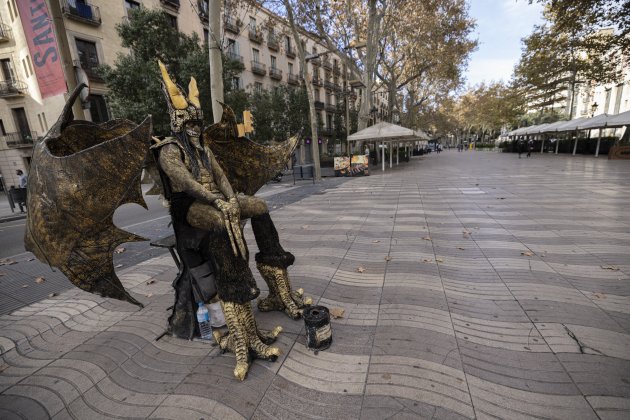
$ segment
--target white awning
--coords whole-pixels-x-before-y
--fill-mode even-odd
[[[603,128],[616,128],[630,125],[630,110],[625,112],[615,115],[610,116],[606,121],[606,126]]]
[[[600,114],[600,115],[587,119],[583,121],[578,125],[578,129],[583,130],[587,129],[591,129],[604,128],[607,120],[611,117],[607,114]]]
[[[348,137],[348,141],[385,141],[389,142],[394,141],[408,141],[419,140],[419,138],[413,130],[397,125],[385,122],[381,122],[357,132],[349,136]]]

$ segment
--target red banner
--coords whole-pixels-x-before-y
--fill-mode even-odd
[[[61,64],[61,57],[56,39],[51,17],[45,0],[18,0],[17,4],[32,60],[35,67],[35,72],[42,98],[58,95],[67,92],[67,88]]]

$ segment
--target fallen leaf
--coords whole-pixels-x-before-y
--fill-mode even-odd
[[[30,286],[26,285],[22,285],[22,288],[27,288]]]
[[[534,255],[534,253],[530,251],[523,251],[522,253],[521,251],[521,255],[530,257]]]
[[[392,257],[390,256],[386,256],[385,259],[385,261],[391,261],[392,259]]]
[[[606,297],[606,295],[602,293],[597,293],[597,292],[593,294],[594,296],[595,297],[599,299],[605,299]]]
[[[616,266],[610,265],[601,265],[600,267],[603,269],[608,270],[617,271],[621,270]]]
[[[436,262],[440,262],[440,263],[444,261],[442,258],[436,258]]]
[[[366,271],[364,267],[361,266],[357,268],[356,271],[360,273],[362,273]]]
[[[123,247],[119,247],[114,250],[115,255],[116,254],[120,254],[124,252],[125,252],[126,249]]]
[[[156,280],[152,279],[150,280],[149,280],[145,283],[148,285],[152,284],[156,282]]]
[[[423,262],[429,263],[432,262],[432,259],[428,258],[424,258],[426,259],[423,259]]]
[[[42,284],[45,280],[45,278],[40,276],[35,279],[35,282],[38,284]]]
[[[33,261],[36,259],[34,258],[29,258],[24,261],[28,262]]]
[[[119,268],[123,266],[123,264],[119,264],[115,266],[115,268]]]
[[[456,247],[460,250],[465,250],[465,248],[463,247]]]
[[[149,298],[153,296],[153,293],[149,293],[145,295],[145,296]]]
[[[344,316],[345,310],[342,308],[331,308],[329,311],[330,314],[333,319],[336,319],[341,318]]]
[[[9,259],[0,259],[0,266],[8,265],[12,265],[17,263],[16,261]]]
[[[59,293],[54,292],[52,293],[51,293],[47,296],[51,298],[59,295],[57,294]]]
[[[423,239],[429,241],[431,241],[431,237],[427,236],[428,237],[424,237]]]
[[[381,241],[379,240],[373,240],[372,243],[378,243]]]
[[[304,225],[300,228],[304,229],[308,229],[309,227],[309,225]]]

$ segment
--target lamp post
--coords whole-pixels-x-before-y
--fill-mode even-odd
[[[594,102],[591,106],[591,117],[594,117],[594,115],[598,107],[598,106],[597,102]]]

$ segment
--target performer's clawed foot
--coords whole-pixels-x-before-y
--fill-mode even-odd
[[[244,380],[247,374],[252,359],[257,358],[266,360],[275,361],[280,354],[280,348],[269,346],[269,344],[273,343],[278,335],[283,329],[279,326],[271,331],[258,330],[253,316],[251,303],[240,304],[229,302],[221,302],[229,332],[227,335],[223,335],[218,331],[214,331],[213,335],[222,350],[233,352],[236,356],[236,366],[234,370],[234,375],[240,380]]]
[[[303,293],[303,289],[291,290],[291,286],[287,271],[286,269],[281,268],[262,263],[257,263],[257,267],[269,288],[269,295],[265,298],[258,299],[258,309],[263,312],[278,310],[276,311],[284,311],[287,315],[293,319],[297,319],[302,316],[303,308],[312,303],[312,298],[304,298]]]

